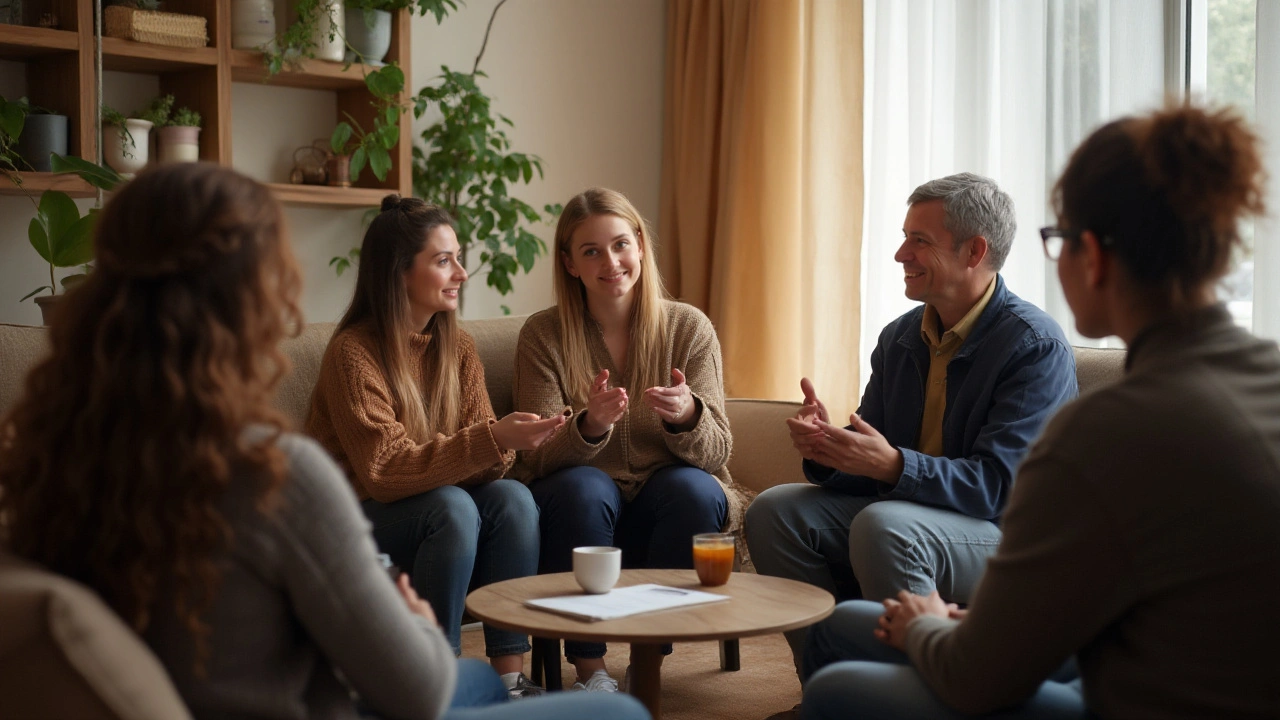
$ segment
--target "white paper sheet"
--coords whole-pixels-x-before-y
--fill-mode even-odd
[[[607,593],[595,595],[585,594],[528,600],[525,604],[531,607],[572,617],[580,620],[595,621],[612,619],[656,611],[729,600],[728,596],[655,584],[644,584],[621,588],[616,588]]]

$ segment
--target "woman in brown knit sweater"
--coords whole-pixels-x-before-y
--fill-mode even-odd
[[[696,308],[667,299],[656,266],[651,236],[641,216],[621,193],[593,188],[569,200],[560,218],[555,235],[555,290],[558,306],[533,315],[522,329],[518,345],[514,392],[516,409],[547,417],[568,416],[566,427],[537,449],[523,452],[516,476],[529,481],[542,515],[542,572],[569,571],[573,547],[587,545],[622,547],[624,567],[692,568],[692,534],[738,529],[748,497],[731,481],[726,467],[733,442],[725,410],[720,348],[712,323]],[[578,670],[579,684],[589,690],[617,690],[617,684],[605,673],[603,644],[568,642],[565,651]]]
[[[306,428],[334,457],[353,483],[380,549],[411,574],[413,586],[434,608],[457,655],[460,651],[460,624],[468,588],[536,573],[539,543],[537,509],[525,485],[505,478],[517,451],[534,449],[565,422],[559,416],[544,420],[526,413],[513,413],[495,422],[474,340],[456,325],[457,294],[468,275],[459,262],[459,245],[448,213],[418,199],[387,196],[364,238],[354,298],[324,354]],[[486,652],[514,695],[540,692],[521,675],[522,655],[530,649],[526,636],[485,626]]]

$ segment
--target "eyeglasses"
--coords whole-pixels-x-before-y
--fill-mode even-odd
[[[1074,241],[1080,237],[1082,231],[1065,229],[1052,226],[1041,227],[1039,232],[1043,243],[1044,253],[1049,260],[1056,262],[1061,255],[1065,241],[1069,239]]]

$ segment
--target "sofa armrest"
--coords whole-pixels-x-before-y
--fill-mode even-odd
[[[726,409],[733,435],[733,452],[729,462],[729,470],[735,482],[754,491],[759,492],[779,484],[794,482],[806,482],[801,467],[802,460],[791,442],[785,420],[798,412],[800,403],[785,401],[729,398],[726,402]]]

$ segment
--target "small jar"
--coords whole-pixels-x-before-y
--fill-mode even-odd
[[[276,34],[276,20],[273,0],[233,0],[231,5],[232,23],[232,47],[236,49],[261,50],[274,50]]]

